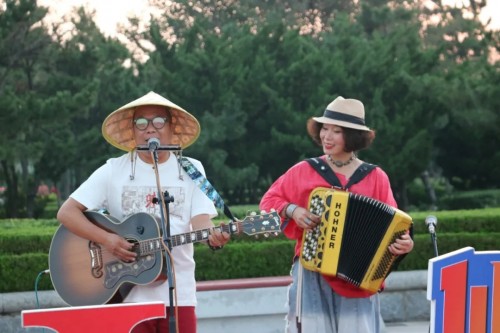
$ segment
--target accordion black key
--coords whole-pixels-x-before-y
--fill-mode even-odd
[[[317,188],[311,192],[309,199],[309,210],[314,214],[321,216],[321,222],[313,230],[304,230],[300,259],[304,268],[330,276],[336,276],[363,289],[374,292],[378,291],[384,280],[389,273],[397,257],[388,251],[388,246],[409,229],[412,224],[412,218],[402,211],[374,199],[357,194],[325,188]]]

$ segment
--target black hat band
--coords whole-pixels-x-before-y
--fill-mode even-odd
[[[333,120],[335,120],[353,123],[354,124],[366,126],[365,125],[364,119],[354,116],[339,112],[335,111],[325,110],[324,115],[324,117],[329,118]]]

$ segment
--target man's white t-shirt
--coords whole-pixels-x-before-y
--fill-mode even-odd
[[[114,217],[122,221],[132,214],[144,212],[154,215],[160,222],[161,212],[161,204],[153,204],[153,199],[158,197],[158,189],[153,165],[145,163],[139,157],[135,161],[135,172],[132,171],[132,165],[131,152],[120,157],[110,159],[90,176],[76,191],[72,193],[71,197],[89,209],[105,209]],[[192,230],[190,223],[191,218],[200,214],[208,214],[212,217],[216,216],[217,212],[213,203],[201,190],[179,165],[175,154],[170,154],[169,160],[159,165],[159,175],[162,195],[166,191],[175,200],[169,204],[170,228],[171,235],[186,233]],[[174,247],[171,252],[174,259],[175,287],[177,306],[196,306],[196,284],[194,272],[195,268],[193,244],[187,244]],[[144,302],[161,301],[169,306],[169,284],[167,280],[146,285],[135,285],[123,302]],[[205,174],[202,164],[197,160],[188,158],[201,173]],[[133,172],[134,178],[129,177]]]

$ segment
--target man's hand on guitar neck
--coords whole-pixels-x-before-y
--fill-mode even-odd
[[[208,239],[208,244],[210,248],[214,250],[221,249],[228,242],[230,238],[230,234],[226,232],[222,232],[218,229],[212,228]],[[222,230],[225,224],[221,222],[220,226]]]
[[[201,214],[193,217],[190,222],[193,228],[193,230],[197,230],[206,229],[210,228],[210,233],[207,244],[213,248],[220,248],[224,246],[228,242],[230,238],[230,234],[226,232],[222,232],[219,230],[214,228],[215,226],[213,222],[208,214]],[[225,226],[222,222],[220,226]]]

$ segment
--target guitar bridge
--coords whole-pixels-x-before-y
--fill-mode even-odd
[[[91,260],[91,273],[94,278],[101,278],[103,275],[103,263],[102,259],[101,248],[97,243],[93,242],[89,242],[89,252]]]

